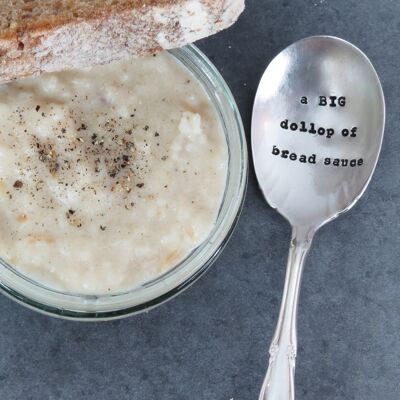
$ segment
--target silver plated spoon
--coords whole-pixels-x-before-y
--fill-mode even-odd
[[[353,206],[365,190],[374,171],[380,151],[384,131],[385,111],[384,97],[378,77],[370,61],[359,49],[344,40],[327,36],[315,36],[298,41],[281,52],[270,64],[261,79],[254,104],[252,122],[252,149],[257,179],[267,202],[289,221],[293,229],[282,301],[278,323],[270,348],[269,366],[258,400],[294,400],[294,378],[297,347],[296,319],[300,284],[305,259],[314,235],[319,228]]]

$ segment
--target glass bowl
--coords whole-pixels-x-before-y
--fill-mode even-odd
[[[246,140],[239,112],[229,88],[219,73],[206,56],[196,46],[190,45],[180,49],[171,50],[170,54],[192,73],[206,91],[214,106],[224,131],[228,149],[228,172],[224,195],[216,222],[208,238],[195,249],[191,253],[186,259],[158,278],[123,293],[106,295],[79,295],[57,291],[49,288],[24,276],[0,258],[0,290],[6,295],[24,305],[46,314],[67,319],[88,320],[102,320],[119,318],[150,309],[173,297],[188,287],[208,269],[226,244],[236,224],[243,204],[247,181],[248,162]]]

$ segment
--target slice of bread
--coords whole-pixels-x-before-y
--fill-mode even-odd
[[[10,0],[0,0],[0,83],[40,73],[93,66],[132,56],[142,56],[164,49],[179,47],[222,30],[234,23],[244,8],[244,0]]]

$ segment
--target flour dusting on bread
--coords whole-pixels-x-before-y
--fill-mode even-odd
[[[103,64],[132,56],[142,56],[166,49],[179,47],[215,33],[228,27],[234,23],[244,8],[244,0],[107,0],[103,1],[73,0],[66,2],[45,0],[15,1],[12,7],[8,1],[0,0],[0,78],[0,83],[40,73],[87,67]]]

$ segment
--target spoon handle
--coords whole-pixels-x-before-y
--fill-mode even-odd
[[[297,337],[296,326],[299,292],[304,263],[306,256],[311,245],[312,239],[314,232],[300,230],[293,228],[284,288],[278,323],[274,335],[269,351],[270,357],[268,370],[261,389],[259,400],[295,400],[294,387],[295,361],[297,349]]]

